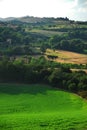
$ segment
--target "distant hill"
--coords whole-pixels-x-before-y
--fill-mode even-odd
[[[22,51],[23,53],[24,52],[23,50],[24,46],[26,46],[30,48],[32,48],[32,52],[35,52],[35,48],[39,48],[41,51],[41,47],[46,49],[49,48],[59,50],[65,50],[74,52],[83,53],[87,54],[87,22],[81,22],[69,20],[67,17],[63,18],[61,17],[57,18],[51,17],[42,17],[44,18],[29,16],[24,16],[26,17],[13,18],[15,17],[4,18],[0,18],[0,25],[1,29],[0,34],[0,42],[1,42],[0,46],[0,50],[2,54],[8,54],[12,55],[12,53],[15,47],[15,45],[20,46],[21,46]],[[12,43],[11,46],[10,46],[9,42],[6,42],[10,39]],[[24,51],[26,52],[24,53],[28,52],[29,51]],[[9,52],[10,49],[10,54]],[[18,52],[20,52],[19,50]]]
[[[57,18],[49,17],[50,18],[46,17],[42,17],[44,18],[38,17],[29,16],[26,16],[22,17],[17,17],[19,18],[14,17],[2,18],[0,18],[0,21],[4,21],[4,22],[16,20],[17,21],[29,23],[35,23],[40,22],[38,23],[45,22],[54,22],[60,20],[69,21],[69,19],[67,18],[63,18],[59,17],[61,18]]]
[[[13,17],[10,17],[6,18],[0,18],[0,22],[1,21],[5,22],[14,20],[17,19]]]
[[[76,22],[74,23],[84,24],[82,23],[87,24],[87,21],[83,22],[84,21],[78,21],[70,20],[69,18],[65,17],[66,18],[62,17],[56,17],[58,18],[50,17],[40,17],[28,16],[24,16],[22,17],[10,17],[4,18],[0,18],[0,21],[5,22],[10,22],[14,23],[12,22],[20,23],[18,22],[22,23],[20,22],[27,23],[55,23],[56,25],[56,21],[58,23],[64,22],[69,23],[73,23]]]

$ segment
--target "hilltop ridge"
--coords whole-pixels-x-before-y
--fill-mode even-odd
[[[28,22],[40,22],[44,21],[45,22],[49,20],[62,20],[69,21],[69,20],[66,16],[65,18],[61,17],[56,17],[58,18],[52,17],[40,17],[28,16],[24,16],[22,17],[10,17],[4,18],[0,18],[0,21],[9,21],[16,20]]]

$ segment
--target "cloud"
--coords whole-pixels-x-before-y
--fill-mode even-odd
[[[76,4],[76,7],[79,8],[87,8],[87,0],[75,0]]]
[[[71,20],[72,19],[79,21],[87,21],[87,0],[67,0],[72,6],[68,14],[68,16]]]
[[[84,13],[87,13],[87,0],[77,0],[77,8],[78,12],[83,13],[84,16]]]
[[[78,5],[79,5],[83,6],[87,4],[87,0],[77,0]]]

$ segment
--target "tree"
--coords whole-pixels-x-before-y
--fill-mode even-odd
[[[62,88],[63,84],[62,86],[62,82],[63,78],[62,80],[62,74],[61,69],[57,69],[53,70],[53,71],[49,77],[48,80],[49,78],[49,83],[50,83],[55,87]]]
[[[77,90],[76,85],[75,83],[70,83],[68,87],[68,90],[74,92],[78,91]]]

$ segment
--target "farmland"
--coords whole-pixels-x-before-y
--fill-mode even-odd
[[[57,62],[63,63],[67,63],[80,64],[87,64],[87,55],[83,54],[81,54],[73,52],[60,50],[54,50],[56,51],[49,49],[46,50],[46,55],[50,55],[57,56],[59,57],[54,60]]]
[[[87,22],[72,21],[67,18],[40,18],[30,17],[26,16],[28,17],[14,18],[13,20],[9,19],[3,19],[0,22],[0,130],[86,130],[87,128],[87,67]]]
[[[0,130],[71,130],[69,129],[78,130],[82,130],[87,129],[87,114],[86,116],[87,110],[87,102],[80,97],[74,94],[62,91],[57,89],[53,89],[52,87],[45,85],[35,84],[37,85],[33,85],[13,84],[0,84]]]

